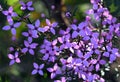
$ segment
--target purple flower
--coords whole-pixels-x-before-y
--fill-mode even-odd
[[[72,42],[71,44],[73,49],[79,49],[80,47],[81,46],[76,43],[78,42]]]
[[[51,9],[54,10],[55,9],[55,5],[51,5]]]
[[[43,18],[47,16],[43,13],[41,13],[41,17]]]
[[[79,35],[83,37],[91,34],[91,30],[88,26],[88,22],[86,21],[81,23],[78,25],[78,26],[80,30],[79,33]]]
[[[72,67],[71,64],[73,60],[73,58],[72,57],[68,57],[67,60],[62,58],[60,60],[62,64],[62,70],[66,70],[66,66],[67,67],[71,68]]]
[[[103,13],[106,9],[105,7],[104,9],[102,5],[99,5],[100,0],[98,3],[98,0],[96,2],[95,0],[93,4],[92,2],[93,8],[94,9],[90,9],[87,13],[87,14],[91,14],[94,15],[94,16],[97,22],[98,21],[99,21]]]
[[[31,1],[30,1],[26,3],[25,3],[22,1],[20,1],[21,6],[21,10],[26,10],[33,11],[34,9],[32,6],[33,2]]]
[[[99,38],[98,40],[99,36],[99,33],[95,32],[93,34],[92,32],[90,36],[89,34],[89,38],[88,41],[90,38],[90,41],[93,46],[93,48],[97,48],[99,45],[98,44]],[[86,37],[82,38],[85,39],[85,38]],[[93,51],[95,51],[94,49]]]
[[[88,52],[85,54],[84,54],[79,50],[77,51],[77,55],[82,61],[83,65],[88,67],[90,64],[88,61],[88,60],[91,56],[92,54],[89,52]]]
[[[117,57],[120,57],[120,55],[118,51],[119,50],[115,48],[111,48],[110,46],[105,47],[107,48],[107,51],[103,53],[103,56],[108,57],[109,57],[110,63],[111,63],[116,60]]]
[[[62,73],[57,64],[58,63],[56,63],[53,68],[47,68],[47,69],[51,74],[51,79],[53,79],[57,74],[61,74]]]
[[[67,49],[71,48],[72,44],[70,42],[70,35],[68,35],[70,34],[66,35],[62,37],[58,37],[58,41],[61,43],[60,48],[60,50]]]
[[[38,36],[37,31],[32,30],[28,30],[28,32],[23,32],[22,35],[26,37],[28,37],[28,41],[31,42],[33,38],[38,38]]]
[[[66,30],[62,30],[62,28],[59,32],[59,34],[63,36],[64,35],[66,35],[70,33],[71,29],[72,28],[67,28]]]
[[[113,44],[112,39],[120,37],[115,34],[120,34],[120,24],[118,23],[117,22],[116,18],[112,17],[112,16],[108,10],[108,9],[103,7],[102,4],[101,0],[90,0],[93,6],[92,9],[89,10],[88,14],[91,14],[95,17],[91,18],[90,15],[86,16],[86,17],[85,21],[81,22],[77,25],[73,22],[72,25],[65,30],[61,30],[61,28],[56,28],[58,24],[57,22],[52,22],[48,19],[46,19],[46,26],[43,28],[40,27],[40,21],[38,18],[34,23],[34,24],[31,23],[27,24],[28,30],[28,32],[23,32],[22,35],[28,38],[24,42],[24,46],[26,46],[21,49],[20,47],[20,49],[22,53],[28,53],[32,55],[34,55],[36,50],[35,50],[38,45],[37,43],[32,42],[33,38],[39,38],[38,34],[42,32],[42,33],[46,33],[43,35],[47,35],[44,39],[43,43],[40,47],[40,51],[39,49],[40,54],[42,54],[42,60],[46,62],[46,64],[50,64],[53,66],[46,69],[51,75],[50,74],[51,79],[54,79],[59,74],[58,78],[61,76],[60,80],[56,80],[53,82],[64,82],[68,81],[72,79],[80,79],[84,81],[82,82],[97,82],[95,81],[105,82],[103,78],[96,74],[93,74],[98,72],[103,68],[106,63],[112,63],[118,58],[116,57],[120,57],[119,51],[117,48],[113,48]],[[11,24],[3,27],[3,30],[11,30],[12,34],[17,34],[15,28],[20,25],[17,24],[15,26],[11,21],[13,22],[11,14],[9,17],[7,13],[2,13],[7,16],[8,22]],[[33,75],[38,73],[38,74],[42,76],[44,75],[43,70],[45,64],[38,65],[38,64],[34,62],[33,64],[34,68],[31,73]],[[35,9],[32,6],[32,1],[25,3],[21,1],[20,2],[22,11],[23,10],[27,10],[31,11]],[[15,62],[19,63],[21,61],[18,57],[18,52],[14,54],[16,55],[10,54],[7,56],[11,59],[10,64],[11,65],[15,63]],[[11,53],[15,52],[16,49],[10,48]],[[70,17],[71,15],[68,11],[65,16]],[[51,34],[54,35],[56,34],[58,35],[54,37],[50,36]],[[24,18],[25,18],[29,16],[25,16]],[[13,14],[13,11],[11,8],[12,12]],[[51,9],[54,9],[54,5],[53,8]],[[57,33],[59,30],[58,34]],[[73,77],[70,76],[72,75]]]
[[[24,42],[25,48],[22,49],[22,53],[26,53],[28,50],[30,54],[33,55],[34,55],[34,50],[32,50],[36,48],[38,44],[36,43],[29,42],[25,40]]]
[[[43,58],[41,59],[50,61],[55,62],[56,58],[56,56],[51,54],[54,54],[52,53],[52,49],[49,47],[45,49],[41,49],[40,52],[44,54]]]
[[[38,64],[34,62],[33,65],[35,69],[32,71],[32,75],[36,74],[37,73],[38,73],[43,76],[43,72],[42,69],[44,68],[44,64],[38,65]]]
[[[70,12],[66,12],[66,17],[69,17],[67,18],[71,17],[71,13]]]
[[[59,51],[58,53],[59,49],[56,45],[57,44],[57,40],[55,40],[51,42],[47,41],[49,40],[44,40],[44,43],[41,47],[41,48],[40,52],[45,55],[43,57],[43,58],[41,59],[50,61],[54,62],[56,60],[56,56],[59,55]]]
[[[75,73],[79,72],[79,67],[83,66],[82,61],[80,58],[74,58],[72,61],[71,65],[68,65],[70,69],[71,66],[72,68],[75,72]],[[85,64],[84,66],[86,66]]]
[[[72,38],[77,38],[75,37],[80,36],[84,37],[90,35],[91,31],[89,27],[88,29],[88,25],[87,22],[82,22],[78,25],[80,26],[77,26],[74,24],[71,25],[72,29],[73,29]]]
[[[14,47],[9,47],[9,51],[11,52],[15,50]]]
[[[49,29],[51,33],[55,35],[55,31],[54,28],[58,25],[57,22],[55,22],[51,23],[50,20],[46,19],[46,23],[48,26],[43,27],[46,28],[48,31]]]
[[[38,26],[40,26],[40,22],[39,19],[35,21],[35,25],[31,24],[27,24],[28,27],[32,30],[36,31],[36,33],[39,32],[43,32],[43,34],[45,30],[43,30],[45,29]]]
[[[108,19],[107,18],[107,22],[110,26],[115,24],[117,20],[115,17],[114,18]]]
[[[92,4],[101,2],[101,0],[90,0],[90,1]]]
[[[94,65],[95,65],[95,69],[96,71],[100,70],[100,65],[105,65],[106,63],[106,61],[102,59],[98,60],[100,59],[93,59],[89,62]]]
[[[56,80],[53,82],[66,82],[66,78],[65,77],[61,77],[61,80]]]
[[[8,22],[12,20],[11,16],[12,17],[14,17],[18,16],[16,12],[13,12],[13,7],[11,7],[13,6],[9,7],[9,9],[5,11],[2,11],[3,14],[7,16],[7,18]]]
[[[45,54],[42,59],[44,60],[48,60],[49,57],[51,53],[51,51],[50,47],[46,47],[45,49],[41,49],[40,52],[43,54]]]
[[[96,81],[101,82],[105,82],[105,80],[98,75],[97,74],[93,74],[93,81],[96,82]]]
[[[11,21],[10,20],[9,25],[3,27],[2,29],[5,30],[11,30],[11,33],[14,35],[16,35],[16,28],[18,28],[21,24],[21,22],[13,23],[13,21]]]
[[[8,58],[12,60],[10,61],[9,65],[13,65],[16,61],[16,63],[20,63],[21,62],[19,58],[17,57],[19,56],[18,52],[15,52],[14,56],[13,54],[8,54]]]
[[[74,30],[72,34],[72,38],[76,38],[79,34],[80,30],[80,28],[79,28],[74,24],[71,25],[71,26],[73,30]]]

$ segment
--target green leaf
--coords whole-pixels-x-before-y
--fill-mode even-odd
[[[12,6],[13,5],[17,2],[19,1],[17,0],[7,0],[7,4]]]
[[[110,10],[110,13],[114,16],[118,17],[120,14],[120,7],[119,3],[120,5],[120,0],[104,0],[103,3],[104,1],[104,6],[109,9],[107,10]]]
[[[44,78],[47,78],[48,74],[46,73],[44,73]]]

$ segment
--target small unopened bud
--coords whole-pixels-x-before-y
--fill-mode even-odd
[[[79,21],[77,19],[73,19],[73,23],[77,23]]]
[[[14,49],[15,48],[11,47],[9,49],[10,52],[14,51]]]
[[[44,18],[45,16],[45,14],[43,13],[41,13],[41,17]]]
[[[56,8],[54,7],[56,6],[52,5],[51,8],[53,10]]]
[[[71,13],[70,12],[66,12],[66,17],[71,17]]]

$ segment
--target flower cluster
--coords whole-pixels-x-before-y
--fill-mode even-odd
[[[52,22],[48,19],[45,20],[46,24],[45,26],[41,26],[40,21],[39,19],[36,20],[34,24],[30,23],[26,23],[27,28],[27,32],[22,32],[22,36],[27,37],[27,40],[24,40],[24,46],[19,49],[18,51],[14,51],[16,55],[10,54],[8,54],[9,59],[11,59],[10,64],[11,65],[15,63],[20,63],[19,54],[20,53],[25,54],[29,51],[29,54],[36,56],[34,54],[40,55],[41,58],[39,58],[40,60],[46,62],[39,65],[35,62],[34,61],[33,65],[35,69],[32,72],[33,75],[38,73],[39,74],[43,76],[44,75],[44,71],[47,71],[51,73],[50,77],[52,78],[50,79],[54,79],[54,82],[65,82],[69,81],[73,79],[78,79],[78,78],[83,80],[83,82],[94,82],[98,81],[101,82],[105,82],[105,81],[98,73],[101,69],[105,67],[105,64],[109,63],[111,64],[118,58],[116,57],[120,57],[120,54],[117,48],[113,47],[113,42],[111,41],[115,38],[119,38],[120,36],[120,23],[117,23],[117,19],[111,15],[107,8],[103,7],[102,5],[103,5],[101,0],[91,0],[91,4],[93,5],[92,9],[88,10],[87,13],[86,19],[78,24],[78,25],[75,24],[71,24],[66,30],[62,30],[56,26],[60,25],[56,22]],[[14,17],[18,16],[14,11],[13,13],[13,9],[11,6],[7,11],[3,11],[3,14],[6,15],[9,25],[3,27],[3,30],[11,30],[11,31],[13,35],[17,34],[15,29],[19,27],[22,24],[19,22],[13,23],[13,21],[12,17]],[[30,1],[25,4],[24,2],[20,2],[21,6],[21,10],[27,10],[31,11],[35,9],[32,6],[32,2]],[[35,42],[37,38],[38,39],[44,35],[45,36],[43,42],[43,44]],[[98,22],[97,27],[94,26],[91,20],[91,15],[95,16],[94,17],[94,20]],[[39,54],[35,53],[38,52],[33,50],[38,50]],[[47,67],[47,66],[51,66],[52,67]],[[60,80],[57,79],[60,78]],[[42,69],[44,68],[45,70]]]

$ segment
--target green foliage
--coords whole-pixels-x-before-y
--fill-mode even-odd
[[[64,0],[67,5],[75,6],[76,5],[87,3],[90,1],[88,0]]]
[[[12,6],[12,5],[16,4],[17,1],[18,3],[18,0],[7,0],[7,4]]]
[[[110,11],[113,16],[118,16],[116,17],[120,16],[120,0],[103,0],[104,4]]]

